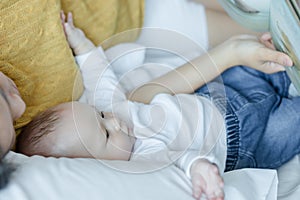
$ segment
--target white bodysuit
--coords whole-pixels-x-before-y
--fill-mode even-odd
[[[94,106],[101,111],[111,112],[132,127],[134,134],[137,138],[131,159],[155,160],[162,163],[162,167],[174,162],[179,167],[186,172],[188,176],[190,167],[194,160],[200,157],[206,158],[212,162],[218,165],[221,172],[225,170],[226,154],[227,149],[226,144],[225,124],[224,120],[220,113],[210,100],[206,98],[190,94],[179,94],[174,96],[167,94],[160,94],[154,97],[150,104],[145,104],[128,101],[125,95],[125,91],[119,84],[118,80],[101,47],[86,54],[76,57],[77,62],[80,67],[82,73],[85,89],[84,93],[80,101]]]

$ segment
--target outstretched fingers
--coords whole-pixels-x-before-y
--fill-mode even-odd
[[[68,17],[67,21],[70,26],[72,27],[70,28],[75,28],[73,21],[73,16],[71,12],[68,12]]]
[[[200,174],[196,174],[196,175],[192,177],[193,193],[193,197],[198,200],[202,195],[202,194],[206,187],[206,183],[205,181]]]
[[[65,25],[65,21],[66,17],[63,11],[61,9],[60,14],[61,22],[65,36],[67,36],[66,33]]]
[[[64,13],[62,9],[60,12],[61,22],[64,23],[65,23],[65,20],[66,18]]]

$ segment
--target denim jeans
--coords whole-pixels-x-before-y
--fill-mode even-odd
[[[279,167],[288,161],[300,152],[300,97],[288,98],[288,90],[291,82],[286,73],[282,72],[269,75],[243,66],[237,66],[226,71],[218,78],[197,90],[196,94],[207,96],[213,101],[223,115],[226,123],[227,131],[227,142],[228,148],[227,152],[226,171],[243,168],[269,168],[274,169]]]

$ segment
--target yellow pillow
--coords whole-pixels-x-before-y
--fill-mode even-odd
[[[106,48],[120,42],[127,42],[135,40],[139,33],[137,28],[141,27],[143,23],[144,11],[144,0],[61,0],[62,9],[66,13],[70,11],[73,13],[74,21],[75,25],[83,30],[87,36],[89,38],[97,45],[101,44],[105,48]],[[126,34],[121,34],[119,38],[114,37],[113,42],[111,39],[109,42],[103,43],[107,39],[116,34],[132,29],[136,29],[136,31],[131,31]]]
[[[23,116],[15,122],[15,128],[17,129],[27,124],[38,113],[54,105],[64,102],[79,98],[83,90],[81,79],[71,51],[68,46],[67,42],[64,35],[60,20],[60,11],[61,9],[59,0],[1,0],[0,7],[0,70],[14,80],[23,98],[27,105],[27,108]]]
[[[0,70],[14,80],[27,106],[27,108],[23,116],[15,122],[15,128],[18,129],[29,123],[36,114],[43,111],[48,108],[57,104],[79,98],[83,91],[82,80],[73,58],[72,52],[69,48],[62,29],[59,13],[62,7],[66,12],[71,11],[73,12],[75,24],[84,30],[88,37],[97,45],[116,34],[127,30],[141,27],[143,22],[144,8],[144,0],[33,0],[1,0],[0,7]],[[122,39],[118,38],[107,42],[107,47],[121,41],[133,41],[137,36],[138,32],[130,32],[130,34],[123,34]]]

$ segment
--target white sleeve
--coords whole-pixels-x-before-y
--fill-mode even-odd
[[[76,57],[76,60],[80,68],[82,74],[85,90],[83,96],[81,100],[91,105],[95,106],[98,110],[107,111],[112,111],[112,102],[117,102],[126,100],[126,96],[123,91],[118,85],[118,81],[112,69],[110,64],[105,55],[102,48],[98,46],[98,48],[91,51],[85,54]]]
[[[219,169],[222,167],[218,161],[214,157],[210,156],[203,156],[199,154],[201,152],[192,150],[187,150],[177,161],[176,159],[175,165],[184,171],[186,175],[189,179],[191,179],[191,175],[190,172],[192,164],[197,160],[202,158],[207,160],[212,163],[217,165]],[[220,169],[220,174],[224,173],[221,170]]]
[[[194,161],[198,159],[199,157],[199,152],[197,151],[187,151],[186,153],[177,160],[176,159],[175,165],[184,171],[187,177],[190,178],[191,178],[190,173],[190,169]]]

